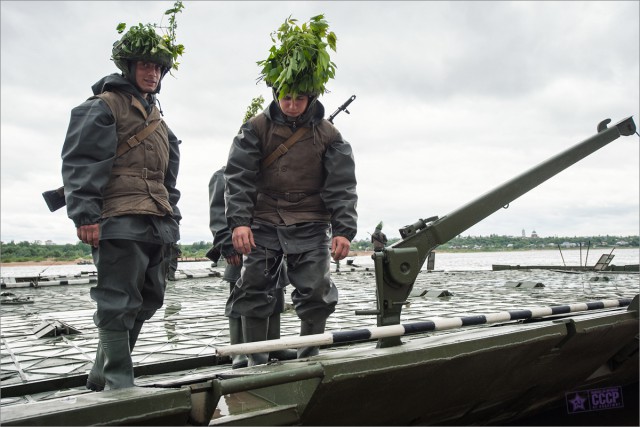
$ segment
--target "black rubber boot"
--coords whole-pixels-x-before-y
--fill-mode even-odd
[[[242,329],[244,341],[247,343],[260,341],[264,341],[267,339],[268,325],[268,318],[266,319],[242,316]],[[248,355],[248,366],[253,366],[267,363],[269,354],[265,352],[263,353],[256,353]]]
[[[269,319],[268,330],[268,334],[267,339],[269,340],[280,339],[280,328],[281,324],[280,319],[280,313],[274,313]],[[297,358],[297,354],[296,350],[290,349],[283,349],[269,352],[269,358],[281,360],[292,360]]]
[[[301,322],[301,329],[300,336],[320,334],[324,333],[326,324],[326,319],[322,319],[314,322],[303,320]],[[298,348],[297,353],[297,358],[300,359],[308,357],[315,356],[319,354],[319,347],[315,346],[311,347],[304,347]]]
[[[105,389],[116,389],[134,387],[134,383],[133,366],[130,352],[129,331],[119,331],[99,329],[99,334],[101,346],[104,354],[104,364],[103,373],[105,381]]]
[[[88,375],[86,386],[87,389],[97,392],[104,391],[105,381],[104,376],[102,372],[104,365],[104,353],[102,349],[101,343],[99,341],[97,349],[94,363],[91,370]]]
[[[239,344],[243,343],[242,324],[241,318],[237,318],[229,317],[229,334],[230,344]],[[244,368],[248,366],[248,360],[246,355],[233,355],[232,358],[232,369]]]

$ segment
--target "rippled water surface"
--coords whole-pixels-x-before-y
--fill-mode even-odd
[[[519,265],[541,265],[564,266],[594,265],[601,255],[613,253],[614,258],[611,264],[618,265],[640,264],[640,248],[614,248],[597,249],[583,250],[574,249],[568,250],[563,248],[562,252],[556,250],[509,251],[493,252],[470,252],[462,253],[436,252],[435,261],[435,269],[448,271],[473,270],[491,270],[493,264]],[[12,276],[35,275],[53,276],[75,274],[83,272],[95,272],[95,265],[54,265],[52,266],[9,266],[0,268],[2,277]],[[179,264],[178,269],[202,269],[210,266],[210,262],[185,262]],[[359,266],[373,266],[373,261],[369,255],[346,258]],[[345,265],[345,261],[341,261],[341,265]]]

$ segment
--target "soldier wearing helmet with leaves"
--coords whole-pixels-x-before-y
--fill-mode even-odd
[[[371,241],[373,245],[375,251],[382,251],[385,247],[388,241],[386,234],[382,232],[383,224],[381,220],[376,227],[374,232],[371,236]]]
[[[92,246],[92,253],[98,276],[98,283],[89,291],[97,306],[93,320],[98,328],[99,341],[94,364],[88,376],[87,388],[97,391],[135,386],[131,354],[143,324],[162,306],[172,245],[179,240],[180,211],[177,206],[180,194],[176,187],[179,163],[179,141],[164,121],[156,99],[162,78],[172,69],[177,69],[176,59],[183,52],[183,46],[175,44],[175,14],[184,8],[179,0],[165,14],[170,16],[169,34],[162,36],[156,33],[157,25],[146,24],[132,27],[113,46],[112,59],[121,71],[104,77],[92,86],[93,96],[72,110],[69,126],[62,150],[62,172],[68,217],[75,223],[78,239]],[[127,26],[121,23],[118,27],[120,34]]]
[[[274,99],[264,111],[243,124],[231,147],[225,171],[225,198],[227,222],[231,230],[234,249],[244,256],[242,273],[230,298],[228,308],[241,315],[245,343],[267,339],[268,321],[277,301],[275,293],[283,258],[290,284],[295,288],[291,294],[294,307],[301,321],[301,335],[324,333],[327,320],[338,301],[338,291],[330,277],[331,256],[336,262],[346,257],[357,230],[355,163],[350,145],[324,116],[325,110],[317,98],[326,92],[325,84],[334,77],[335,65],[330,60],[327,46],[335,51],[336,37],[321,14],[299,27],[294,19],[288,18],[275,34],[281,45],[272,47],[268,58],[257,63],[262,67],[260,79],[273,89]],[[250,365],[267,363],[268,353],[250,354]],[[298,358],[318,355],[318,347],[298,348]]]

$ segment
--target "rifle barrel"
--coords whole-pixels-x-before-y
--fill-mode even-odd
[[[356,95],[352,95],[348,100],[339,107],[329,116],[328,121],[333,124],[333,119],[342,111],[346,111],[349,115],[349,111],[347,110],[346,109],[350,103],[354,101],[356,97]]]

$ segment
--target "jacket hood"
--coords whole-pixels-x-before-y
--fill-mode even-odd
[[[317,99],[309,109],[294,121],[289,121],[280,108],[276,101],[272,101],[268,107],[264,112],[267,117],[275,123],[282,124],[289,126],[298,127],[307,125],[310,126],[314,126],[318,124],[323,120],[325,112],[324,105]]]
[[[151,95],[149,100],[143,98],[139,90],[127,79],[120,74],[116,73],[113,73],[102,78],[91,86],[94,95],[100,94],[106,91],[118,91],[128,93],[136,97],[141,101],[143,106],[147,104],[151,105],[155,104],[155,94],[149,94]]]

